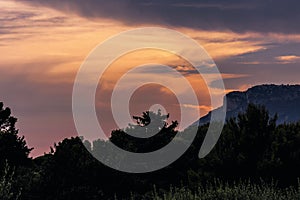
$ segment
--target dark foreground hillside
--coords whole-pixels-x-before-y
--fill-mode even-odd
[[[235,118],[230,118],[227,122],[218,143],[208,156],[203,159],[198,159],[198,153],[207,129],[207,124],[199,127],[197,135],[191,147],[176,161],[166,168],[154,172],[143,174],[129,174],[110,169],[93,158],[85,148],[79,137],[65,139],[52,147],[50,152],[35,159],[29,158],[29,153],[31,149],[27,147],[25,139],[19,136],[18,132],[15,128],[16,118],[12,117],[8,108],[4,108],[1,103],[0,112],[0,167],[0,199],[6,200],[11,199],[33,200],[38,199],[70,199],[74,200],[115,199],[172,199],[246,199],[275,199],[281,197],[281,199],[297,199],[299,195],[298,177],[300,177],[300,123],[278,124],[276,115],[270,115],[265,107],[252,104],[249,104],[246,110]],[[129,151],[137,152],[148,151],[159,148],[169,142],[176,133],[177,121],[169,124],[161,123],[160,131],[156,137],[144,140],[142,146],[139,140],[129,137],[121,130],[113,131],[110,140],[117,145]],[[105,141],[98,140],[93,142],[93,151],[97,151],[97,146],[105,145]],[[167,117],[158,112],[155,117],[165,123]],[[143,121],[149,113],[145,112],[139,119]],[[184,142],[184,134],[192,130],[186,129],[180,142]],[[139,124],[129,127],[133,129],[139,128]]]

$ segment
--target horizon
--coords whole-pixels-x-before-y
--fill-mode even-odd
[[[287,86],[285,87],[299,86],[300,88],[300,84],[278,84],[269,83],[265,84],[262,84],[254,85],[248,88],[246,88],[242,90],[236,90],[227,92],[224,97],[233,92],[246,92],[251,89],[256,87],[265,86]],[[45,153],[49,153],[54,146],[54,144],[57,144],[58,142],[62,142],[60,141],[62,140],[54,142],[52,145],[49,146],[49,151],[44,152],[37,155],[32,155],[32,152],[30,155],[33,157],[31,158],[36,158],[44,156]],[[4,107],[7,107],[11,109],[12,115],[12,116],[16,117],[19,122],[21,120],[16,116],[13,115],[14,111],[14,109],[4,104]],[[70,139],[71,137],[75,137],[80,136],[78,137],[82,137],[84,136],[79,135],[75,133],[75,134],[68,137],[62,139]],[[201,116],[201,118],[206,116],[212,111],[217,108],[213,108]],[[157,114],[159,110],[150,110],[153,112]],[[94,140],[87,140],[84,138],[84,141],[89,141],[91,144]],[[199,123],[200,118],[199,120],[198,120],[192,124],[189,125],[193,125],[195,123]],[[162,114],[168,114],[163,111],[162,110]],[[32,146],[28,146],[31,148],[36,149]],[[101,138],[96,138],[95,140],[100,139],[103,139]],[[115,130],[117,129],[113,129],[111,131]],[[138,113],[141,114],[143,113]],[[170,121],[169,119],[168,122]],[[125,127],[126,128],[129,126]],[[185,130],[180,130],[183,131]],[[158,109],[160,109],[159,107]]]

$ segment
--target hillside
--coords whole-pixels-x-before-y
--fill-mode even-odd
[[[232,117],[236,117],[240,113],[245,111],[249,102],[257,105],[264,105],[270,113],[271,115],[278,114],[278,118],[277,123],[281,124],[285,122],[295,122],[300,120],[300,85],[275,85],[260,85],[250,88],[246,91],[236,91],[228,93],[223,99],[227,101],[226,118],[228,119]],[[201,125],[209,122],[210,118],[211,112],[205,116],[200,119],[199,124]],[[219,108],[213,111],[214,113],[223,108]]]

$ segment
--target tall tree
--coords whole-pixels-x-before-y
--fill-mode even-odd
[[[4,106],[2,102],[0,102],[0,168],[2,168],[3,167],[5,162],[7,161],[9,165],[18,166],[18,165],[22,165],[28,163],[30,159],[29,156],[30,151],[31,152],[32,148],[28,148],[28,147],[24,138],[24,136],[20,136],[18,135],[18,131],[15,126],[18,119],[12,116],[11,115],[11,109],[2,107]]]
[[[178,122],[173,120],[171,124],[167,123],[170,114],[165,115],[161,113],[159,109],[157,113],[150,111],[143,112],[142,116],[133,116],[133,119],[136,120],[136,124],[131,124],[124,130],[114,130],[111,135],[110,140],[115,144],[125,150],[135,152],[149,152],[154,151],[161,148],[170,142],[175,136],[177,132],[176,128],[178,127]],[[145,138],[140,138],[139,135],[147,136]],[[133,136],[136,135],[137,137]]]

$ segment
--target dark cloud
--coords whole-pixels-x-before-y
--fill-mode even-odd
[[[42,16],[43,14],[42,12],[37,12],[33,10],[29,11],[21,10],[15,10],[15,11],[7,9],[3,9],[3,11],[0,7],[0,35],[7,34],[12,34],[20,32],[24,32],[24,30],[20,31],[16,31],[16,30],[24,28],[45,27],[61,26],[65,26],[65,24],[67,17],[61,16],[54,16],[45,18],[45,17]],[[40,19],[40,16],[44,17]]]
[[[254,52],[248,53],[243,54],[232,57],[225,60],[217,61],[216,63],[221,72],[225,74],[246,74],[247,76],[231,78],[224,79],[226,89],[231,89],[244,88],[260,84],[268,84],[272,83],[277,84],[299,84],[299,77],[300,69],[299,67],[300,61],[290,62],[285,63],[275,58],[279,56],[292,55],[299,56],[300,42],[289,42],[282,44],[272,43],[266,49]],[[217,82],[213,82],[211,86],[213,87],[217,85]]]
[[[1,13],[0,18],[0,36],[7,34],[12,34],[16,33],[14,30],[25,27],[24,24],[21,25],[19,24],[14,23],[17,22],[21,20],[26,20],[30,18],[30,17],[34,17],[35,15],[34,13],[26,12],[12,11],[0,10]],[[1,40],[3,40],[2,36],[0,39]]]
[[[234,57],[228,58],[223,62],[230,63],[235,63],[240,66],[239,69],[240,69],[245,67],[250,69],[248,70],[251,70],[251,66],[256,65],[258,65],[262,67],[262,68],[268,65],[274,66],[274,67],[278,65],[279,66],[285,69],[286,65],[283,65],[275,58],[280,56],[291,55],[300,56],[299,50],[300,48],[300,42],[294,41],[288,41],[290,42],[280,43],[275,43],[277,42],[272,43],[262,44],[265,48],[259,51],[251,52],[235,56]],[[300,68],[299,71],[300,73]]]
[[[300,5],[300,1],[294,0],[281,1],[279,0],[268,0],[264,1],[258,0],[249,1],[233,0],[206,0],[202,1],[194,0],[181,1],[177,0],[149,0],[145,1],[135,0],[128,0],[108,1],[100,0],[96,1],[92,0],[79,1],[67,0],[53,0],[49,1],[41,0],[31,0],[26,2],[36,5],[41,5],[50,7],[67,12],[73,12],[82,16],[90,18],[96,18],[100,17],[116,19],[128,24],[134,24],[149,23],[153,24],[177,26],[187,27],[211,30],[229,29],[238,32],[252,31],[261,32],[271,32],[294,33],[300,32],[300,26],[296,25],[300,22],[300,14],[299,9]]]
[[[24,12],[26,11],[2,11],[2,15],[0,17],[0,22],[4,21],[7,22],[7,21],[10,22],[22,20],[31,18],[32,17],[36,16],[36,14],[28,11]]]

